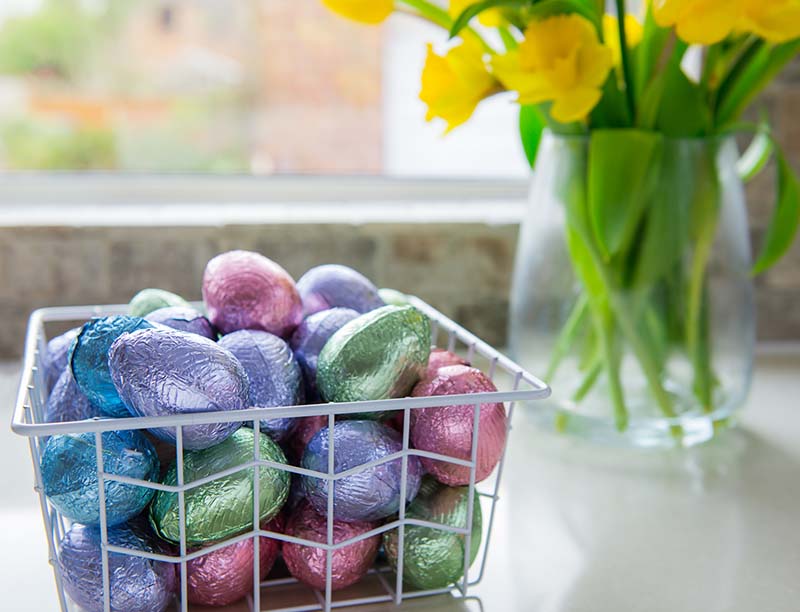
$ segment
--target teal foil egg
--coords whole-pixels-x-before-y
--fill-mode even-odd
[[[317,364],[317,386],[322,397],[331,402],[346,402],[395,398],[407,395],[426,369],[430,352],[430,324],[428,319],[413,307],[384,306],[363,315],[344,325],[328,340],[319,356]],[[375,413],[360,418],[377,417]]]
[[[159,309],[172,306],[191,307],[185,299],[178,295],[162,289],[154,288],[146,288],[138,292],[131,300],[128,305],[128,315],[143,317]]]

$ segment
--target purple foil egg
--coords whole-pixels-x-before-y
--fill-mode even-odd
[[[248,538],[188,561],[187,568],[188,601],[193,604],[208,606],[225,606],[241,599],[253,591],[253,582],[254,538]],[[264,581],[272,568],[280,551],[280,541],[272,538],[259,537],[260,579]],[[277,518],[262,526],[265,530],[283,533],[282,518]]]
[[[471,456],[474,421],[474,404],[425,408],[411,411],[411,441],[415,448],[469,461]],[[505,409],[502,403],[481,404],[478,428],[478,446],[476,483],[488,477],[502,456],[507,436],[507,422]],[[477,393],[498,391],[491,380],[478,369],[462,365],[441,367],[434,376],[420,381],[413,389],[412,396],[417,397]],[[450,486],[468,485],[470,481],[470,468],[456,464],[422,458],[423,467],[440,482]]]
[[[209,261],[204,272],[202,291],[209,319],[224,335],[242,329],[259,329],[287,338],[302,320],[302,303],[293,279],[283,268],[273,261],[257,253],[238,250],[220,254]]]
[[[309,315],[297,328],[291,338],[290,344],[302,369],[306,388],[306,396],[309,402],[319,402],[320,398],[316,387],[317,363],[318,356],[328,339],[343,326],[359,316],[359,312],[349,308],[332,308]]]
[[[334,519],[344,521],[371,521],[383,519],[397,512],[400,506],[402,459],[398,458],[365,469],[336,481],[334,485]],[[335,423],[334,428],[334,473],[343,472],[403,450],[400,434],[385,425],[371,420],[349,420]],[[322,427],[308,444],[302,457],[302,467],[319,472],[328,472],[329,427]],[[302,476],[307,498],[317,511],[323,514],[327,512],[327,483],[324,479],[308,476]],[[419,488],[422,472],[420,462],[416,456],[408,456],[406,502],[413,500]]]
[[[46,351],[42,359],[42,365],[48,392],[49,393],[53,390],[61,374],[67,366],[69,351],[72,343],[80,331],[80,328],[73,328],[62,334],[53,338],[48,342]]]
[[[334,264],[316,266],[308,271],[298,280],[297,287],[303,302],[303,313],[306,317],[317,312],[337,307],[350,308],[362,314],[385,305],[384,301],[380,297],[374,284],[361,274],[355,270],[346,266]]]
[[[248,379],[244,368],[232,354],[209,339],[164,327],[159,327],[122,335],[114,342],[109,353],[109,364],[113,381],[120,396],[133,413],[139,416],[152,416],[228,410],[241,410],[249,407]],[[183,445],[186,450],[197,450],[207,448],[223,441],[241,426],[241,422],[217,423],[183,426]],[[151,428],[151,433],[164,440],[175,443],[175,427]]]
[[[111,552],[108,556],[110,583],[110,598],[111,610],[115,612],[162,612],[171,604],[177,583],[175,566],[170,563]],[[103,574],[100,531],[74,522],[60,542],[58,560],[64,588],[71,599],[86,612],[102,612],[103,608]],[[170,554],[170,549],[156,538],[144,520],[137,519],[107,530],[109,544],[151,553]]]
[[[171,306],[156,310],[145,316],[145,319],[151,322],[158,323],[177,330],[196,334],[212,340],[217,340],[217,334],[210,322],[204,315],[192,307],[180,306]]]
[[[53,389],[47,401],[45,411],[45,423],[77,421],[97,417],[101,415],[99,408],[92,404],[86,395],[79,389],[69,368],[65,368]]]
[[[240,362],[248,375],[251,406],[267,408],[299,405],[304,401],[303,379],[300,367],[289,345],[279,337],[267,332],[258,330],[240,330],[227,335],[220,339],[218,345],[230,351]],[[280,442],[288,438],[296,423],[296,418],[267,418],[261,420],[261,429],[276,441]]]
[[[338,590],[354,584],[364,577],[374,562],[380,543],[380,535],[375,535],[333,551],[331,572],[332,576],[332,590]],[[324,592],[326,587],[326,572],[327,552],[322,548],[286,542],[283,546],[283,556],[290,573],[300,581]],[[286,531],[288,535],[320,543],[327,543],[327,519],[315,511],[307,502],[303,502],[288,520]],[[371,522],[349,522],[333,521],[333,542],[337,544],[356,537],[376,528],[379,523]]]

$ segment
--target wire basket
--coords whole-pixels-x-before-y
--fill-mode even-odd
[[[221,422],[251,423],[257,437],[265,408],[147,417],[103,418],[61,423],[44,423],[44,411],[47,393],[41,361],[46,349],[45,323],[84,322],[90,318],[126,313],[127,305],[58,307],[39,309],[31,314],[25,344],[24,365],[12,423],[13,432],[28,437],[39,499],[61,611],[78,610],[65,593],[58,561],[58,545],[70,523],[45,497],[39,461],[48,435],[93,432],[96,439],[104,602],[105,611],[110,612],[109,552],[174,563],[180,570],[180,591],[176,594],[175,609],[185,612],[191,609],[187,595],[187,561],[242,540],[252,538],[254,547],[253,564],[254,587],[241,610],[280,612],[303,612],[385,602],[400,603],[407,599],[446,593],[467,599],[469,588],[481,581],[484,574],[505,457],[505,449],[492,475],[475,487],[480,403],[506,402],[509,431],[516,403],[546,398],[550,392],[548,386],[495,349],[419,299],[411,297],[411,304],[431,319],[432,343],[464,356],[468,362],[484,371],[497,387],[499,391],[435,397],[411,397],[374,401],[269,408],[269,418],[326,416],[331,429],[336,417],[357,413],[403,411],[402,450],[339,474],[334,472],[334,437],[329,434],[328,473],[318,472],[261,459],[259,444],[255,444],[252,461],[193,482],[183,481],[183,426]],[[104,482],[116,481],[178,494],[181,541],[174,556],[121,547],[108,543]],[[253,530],[193,552],[187,551],[184,496],[188,489],[239,470],[253,469]],[[327,543],[319,543],[263,529],[259,522],[259,468],[263,466],[326,480],[328,493]],[[431,590],[410,590],[403,582],[405,526],[414,525],[463,534],[465,551],[471,551],[475,490],[479,499],[490,506],[478,557],[470,564],[470,554],[465,554],[464,576],[452,586]],[[399,517],[349,540],[333,543],[333,482],[354,472],[402,458]],[[406,482],[409,456],[417,455],[470,468],[466,526],[457,527],[406,517]],[[102,432],[164,427],[176,427],[177,486],[173,486],[104,473]],[[465,404],[475,406],[470,460],[466,460],[412,448],[409,443],[410,413],[414,409]],[[291,577],[261,580],[259,573],[259,537],[317,547],[327,552],[325,592],[301,584]],[[397,572],[386,565],[376,564],[360,584],[332,593],[332,551],[393,529],[398,529]]]

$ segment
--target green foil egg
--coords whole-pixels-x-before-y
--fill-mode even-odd
[[[428,318],[411,306],[400,307],[388,305],[369,312],[351,321],[338,330],[328,341],[319,355],[317,366],[317,385],[322,397],[329,402],[346,402],[387,399],[405,396],[424,373],[430,353],[430,324]],[[376,417],[375,413],[360,417]]]
[[[432,589],[443,588],[456,582],[464,575],[465,536],[443,530],[406,524],[404,539],[404,554],[403,577],[406,583],[419,589]],[[429,477],[425,477],[417,496],[406,510],[406,517],[419,519],[459,528],[467,528],[469,487],[448,487]],[[475,491],[470,547],[470,565],[474,562],[481,544],[482,530],[482,518],[479,497]],[[387,557],[393,569],[397,570],[398,548],[398,529],[384,533],[384,545]]]
[[[386,304],[398,306],[402,306],[409,305],[409,296],[397,290],[389,288],[381,288],[378,292],[379,296]]]
[[[182,297],[166,290],[154,288],[146,288],[138,292],[131,300],[128,305],[128,315],[143,317],[161,308],[176,306],[189,307],[189,303]]]
[[[204,544],[246,531],[253,526],[253,468],[247,468],[185,491],[186,540],[190,545]],[[188,483],[254,460],[254,431],[243,427],[221,443],[207,449],[184,452],[184,482]],[[288,497],[290,476],[287,471],[261,466],[259,481],[260,521],[269,521],[278,514]],[[150,510],[150,520],[159,537],[174,542],[180,542],[179,506],[177,493],[158,491]],[[280,447],[265,434],[259,433],[261,459],[286,464],[286,459]],[[173,486],[177,484],[177,467],[174,461],[162,482]]]

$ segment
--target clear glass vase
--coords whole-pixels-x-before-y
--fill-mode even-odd
[[[528,210],[520,231],[512,290],[509,344],[514,358],[550,383],[554,394],[535,418],[561,432],[605,443],[650,447],[690,445],[708,440],[729,423],[747,395],[751,378],[755,328],[751,261],[744,190],[736,171],[737,149],[733,139],[671,139],[608,131],[600,137],[566,137],[544,134],[532,180]]]

